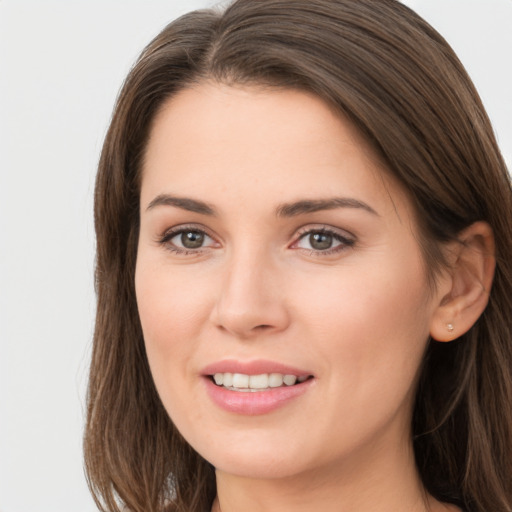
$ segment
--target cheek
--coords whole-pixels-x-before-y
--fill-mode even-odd
[[[191,389],[197,392],[197,385],[193,380],[196,368],[193,359],[199,348],[204,319],[208,317],[210,308],[207,303],[204,287],[198,287],[196,281],[182,268],[173,268],[158,261],[152,261],[141,256],[137,263],[135,282],[138,307],[146,351],[153,381],[165,409],[176,425],[183,425],[201,421],[196,410],[190,408],[190,403],[196,400],[196,396],[190,397]]]
[[[197,351],[202,331],[211,309],[206,298],[211,294],[205,293],[205,288],[197,286],[197,281],[190,276],[181,268],[171,268],[162,263],[147,261],[140,257],[137,265],[135,282],[138,308],[149,365],[157,389],[165,406],[169,410],[172,397],[180,396],[180,391],[186,384],[191,375],[192,358]]]
[[[399,264],[393,257],[386,258],[376,258],[379,262],[344,266],[337,269],[331,269],[323,274],[296,276],[294,289],[291,291],[298,309],[307,316],[309,323],[321,337],[333,336],[333,330],[343,339],[347,329],[355,330],[361,333],[373,333],[377,344],[379,340],[379,335],[384,335],[388,338],[397,333],[417,332],[419,327],[422,331],[428,332],[428,321],[429,311],[424,274],[421,259],[409,261],[404,265]],[[356,339],[361,337],[351,336]]]
[[[180,345],[180,338],[188,332],[194,332],[201,327],[201,319],[208,314],[208,307],[205,300],[207,296],[203,279],[202,286],[198,286],[198,279],[179,267],[168,267],[163,263],[140,260],[137,264],[135,283],[138,308],[144,333],[146,339],[160,346],[162,350],[169,345]]]
[[[328,373],[333,376],[332,389],[350,390],[355,404],[367,403],[369,410],[385,403],[391,403],[404,397],[414,384],[428,339],[430,310],[421,256],[411,258],[405,263],[392,254],[388,257],[380,255],[362,265],[347,266],[306,283],[298,283],[294,294],[300,298],[302,315],[301,329],[306,339],[311,340],[310,353],[320,355]]]

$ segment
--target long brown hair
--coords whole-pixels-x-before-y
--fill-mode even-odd
[[[311,91],[338,110],[356,126],[385,162],[387,169],[403,184],[415,206],[420,224],[422,249],[435,287],[435,271],[443,264],[439,247],[478,219],[488,222],[495,232],[497,266],[489,305],[472,329],[455,342],[443,344],[430,341],[422,369],[412,421],[416,462],[426,490],[439,500],[458,504],[476,512],[512,512],[512,196],[510,179],[479,96],[454,52],[437,32],[411,10],[394,0],[237,0],[223,12],[206,10],[190,13],[171,23],[145,49],[123,85],[103,148],[95,191],[95,217],[97,240],[96,284],[98,303],[88,395],[85,459],[90,486],[102,511],[114,512],[124,505],[134,512],[159,512],[166,509],[184,512],[208,511],[215,494],[214,469],[183,440],[159,400],[148,367],[135,299],[134,278],[138,232],[140,169],[151,123],[162,104],[179,90],[206,79],[226,83],[267,85]]]

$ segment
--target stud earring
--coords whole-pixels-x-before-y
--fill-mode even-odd
[[[448,323],[446,327],[447,327],[447,329],[450,333],[454,331],[454,327],[452,323]]]

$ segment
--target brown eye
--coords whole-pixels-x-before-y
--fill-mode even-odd
[[[298,241],[294,244],[294,248],[303,249],[307,250],[312,253],[315,253],[319,255],[327,255],[339,252],[350,247],[353,247],[355,243],[355,239],[345,236],[337,231],[326,229],[311,229],[303,232]]]
[[[196,249],[202,247],[204,243],[205,239],[205,234],[201,232],[197,231],[185,231],[181,233],[180,238],[181,246],[187,249]]]
[[[309,243],[312,249],[321,251],[326,250],[331,248],[333,243],[333,235],[326,233],[320,233],[316,232],[318,233],[313,233],[309,235]]]
[[[216,247],[218,244],[205,232],[200,229],[188,228],[185,227],[181,228],[177,228],[166,233],[158,242],[167,249],[179,254],[184,253],[190,254],[194,253],[198,253],[205,249]]]

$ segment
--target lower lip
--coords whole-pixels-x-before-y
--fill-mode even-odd
[[[228,412],[245,415],[259,415],[269,413],[288,404],[289,402],[305,393],[311,386],[313,379],[309,379],[304,382],[290,386],[285,386],[258,391],[253,392],[233,391],[217,385],[209,377],[205,378],[207,391],[210,397],[215,404]]]

